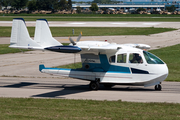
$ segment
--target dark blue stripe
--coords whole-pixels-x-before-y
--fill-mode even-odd
[[[147,71],[141,70],[139,69],[131,68],[132,74],[149,74],[149,72]]]
[[[22,18],[12,18],[16,20],[22,20],[25,24],[25,20]]]
[[[45,21],[48,25],[49,27],[48,21],[45,19],[36,19],[38,20]]]

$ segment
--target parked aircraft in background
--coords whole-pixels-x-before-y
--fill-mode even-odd
[[[150,49],[150,45],[140,44],[120,44],[98,41],[80,41],[81,33],[75,42],[72,38],[69,38],[71,43],[67,46],[64,46],[59,42],[53,38],[50,30],[47,21],[43,19],[40,19],[36,21],[35,35],[33,40],[30,38],[24,19],[20,18],[17,18],[12,20],[13,22],[11,35],[10,46],[8,47],[25,49],[42,50],[46,50],[55,52],[80,54],[81,56],[82,68],[80,69],[49,68],[43,65],[39,65],[39,71],[43,73],[54,74],[74,78],[90,81],[90,89],[94,90],[98,90],[101,83],[106,87],[110,88],[114,85],[133,85],[144,86],[146,87],[155,85],[155,90],[161,90],[161,82],[165,80],[168,75],[168,70],[167,66],[161,59],[154,55],[146,51],[145,49]]]

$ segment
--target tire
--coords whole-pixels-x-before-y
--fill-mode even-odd
[[[90,82],[89,86],[91,90],[98,90],[99,88],[99,84],[100,83],[94,81]]]
[[[161,91],[162,88],[160,84],[156,85],[155,86],[155,90],[157,91]]]

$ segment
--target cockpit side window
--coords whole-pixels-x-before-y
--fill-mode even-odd
[[[143,51],[144,56],[148,64],[164,64],[164,62],[154,55],[146,51]]]
[[[137,53],[130,53],[129,56],[129,63],[138,63],[142,64],[143,62],[141,55]]]
[[[115,57],[116,59],[115,55],[114,55],[110,57],[109,60],[110,63],[115,63]]]
[[[127,54],[118,54],[117,57],[117,63],[126,63],[126,58]]]

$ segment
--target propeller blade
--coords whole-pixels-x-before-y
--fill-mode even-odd
[[[76,45],[76,44],[72,38],[70,36],[69,38],[70,42],[74,45]]]
[[[81,38],[82,32],[81,32],[78,37],[76,41],[77,42],[79,42]]]

